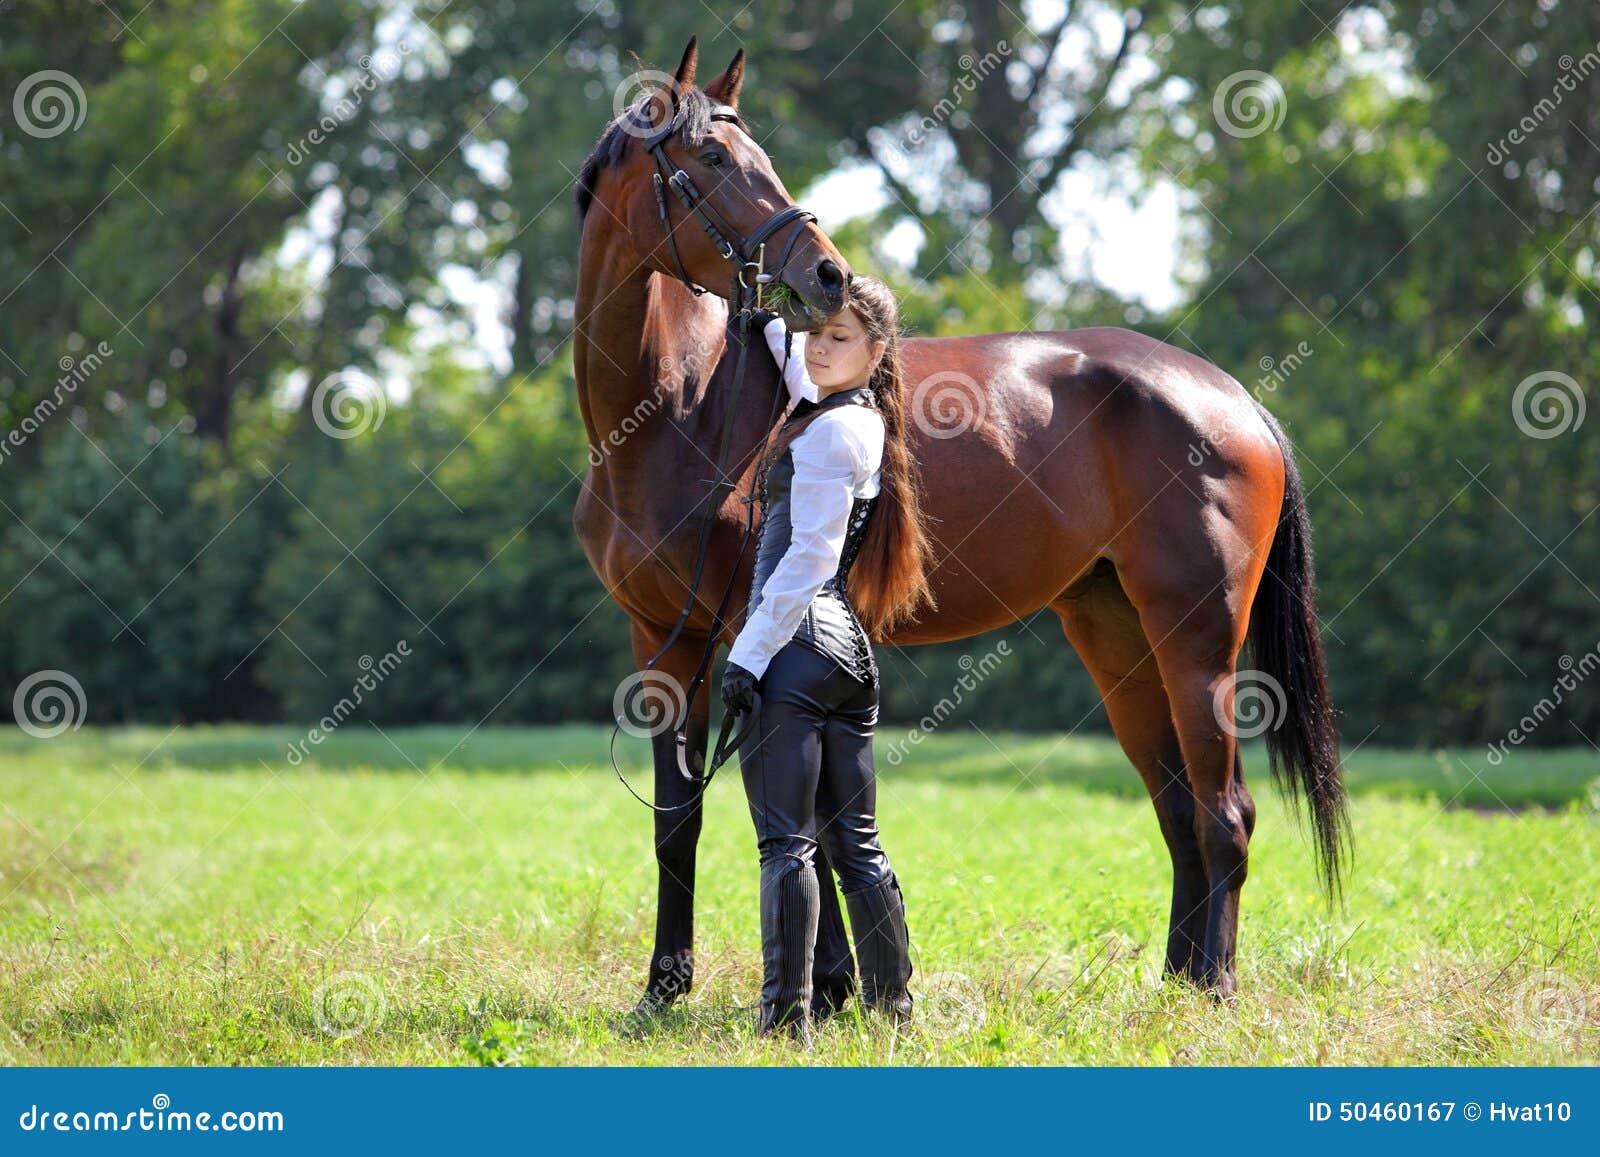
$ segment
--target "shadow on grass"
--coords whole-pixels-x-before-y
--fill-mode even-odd
[[[42,742],[14,731],[0,736],[0,756],[77,768],[114,767],[123,772],[162,767],[290,773],[300,769],[412,774],[437,770],[523,774],[611,774],[608,753],[611,728],[589,723],[539,727],[471,727],[452,725],[387,728],[352,720],[315,742],[307,729],[288,725],[181,728],[130,727],[85,729]],[[875,747],[879,774],[888,780],[1023,790],[1065,785],[1127,799],[1144,798],[1144,785],[1112,737],[1086,734],[994,733],[954,723],[932,736],[889,722],[879,724]],[[1600,757],[1584,749],[1515,750],[1494,766],[1484,749],[1394,750],[1367,746],[1346,757],[1346,781],[1352,794],[1435,801],[1444,806],[1494,812],[1600,805]],[[651,778],[649,740],[624,734],[617,739],[617,757],[627,775],[647,793]],[[1253,741],[1245,746],[1245,772],[1255,791],[1269,790],[1265,745]]]

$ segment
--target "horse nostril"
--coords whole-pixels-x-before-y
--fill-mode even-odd
[[[817,267],[816,274],[821,287],[831,300],[841,297],[845,284],[845,275],[838,265],[830,259],[824,259]]]

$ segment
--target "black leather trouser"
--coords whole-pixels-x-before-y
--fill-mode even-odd
[[[872,742],[878,711],[877,689],[807,644],[791,640],[772,659],[758,686],[762,699],[759,722],[740,750],[742,776],[760,850],[763,953],[762,1028],[803,1017],[809,1005],[821,886],[832,887],[832,881],[818,881],[814,858],[821,839],[849,904],[853,896],[890,895],[898,911],[895,960],[907,949],[897,883],[879,841]],[[856,929],[859,952],[864,929]],[[874,916],[873,924],[890,923]]]

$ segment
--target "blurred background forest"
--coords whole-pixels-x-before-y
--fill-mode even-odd
[[[1600,643],[1600,454],[1584,402],[1600,366],[1587,315],[1597,310],[1600,8],[1586,0],[1230,0],[1201,4],[918,0],[629,4],[592,0],[7,0],[0,21],[0,690],[50,668],[81,682],[92,722],[316,719],[349,690],[368,662],[406,641],[412,654],[362,707],[375,722],[606,720],[631,661],[624,619],[584,562],[569,519],[587,459],[568,348],[577,250],[571,183],[637,64],[670,70],[693,34],[708,76],[744,45],[751,60],[742,105],[780,174],[858,267],[896,283],[910,329],[927,335],[1123,324],[1203,354],[1255,389],[1298,444],[1315,524],[1325,637],[1347,740],[1389,745],[1484,742],[1503,736]],[[992,637],[898,654],[885,648],[885,719],[913,721],[950,690],[961,658],[1008,638],[1012,655],[959,709],[988,728],[1101,727],[1094,691],[1047,612]],[[1567,746],[1600,739],[1600,697],[1578,692],[1530,740]]]

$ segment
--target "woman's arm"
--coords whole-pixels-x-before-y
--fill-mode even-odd
[[[746,620],[728,658],[759,678],[777,651],[791,640],[805,612],[823,583],[837,572],[846,535],[855,487],[871,473],[870,450],[858,429],[837,412],[821,416],[791,444],[794,461],[790,506],[791,538],[788,548],[760,590],[761,604]]]
[[[763,333],[774,358],[783,371],[784,383],[788,392],[791,406],[804,399],[815,403],[819,401],[816,385],[811,380],[806,370],[803,341],[796,341],[785,363],[785,340],[788,333],[787,326],[780,315],[769,320],[763,328]]]

